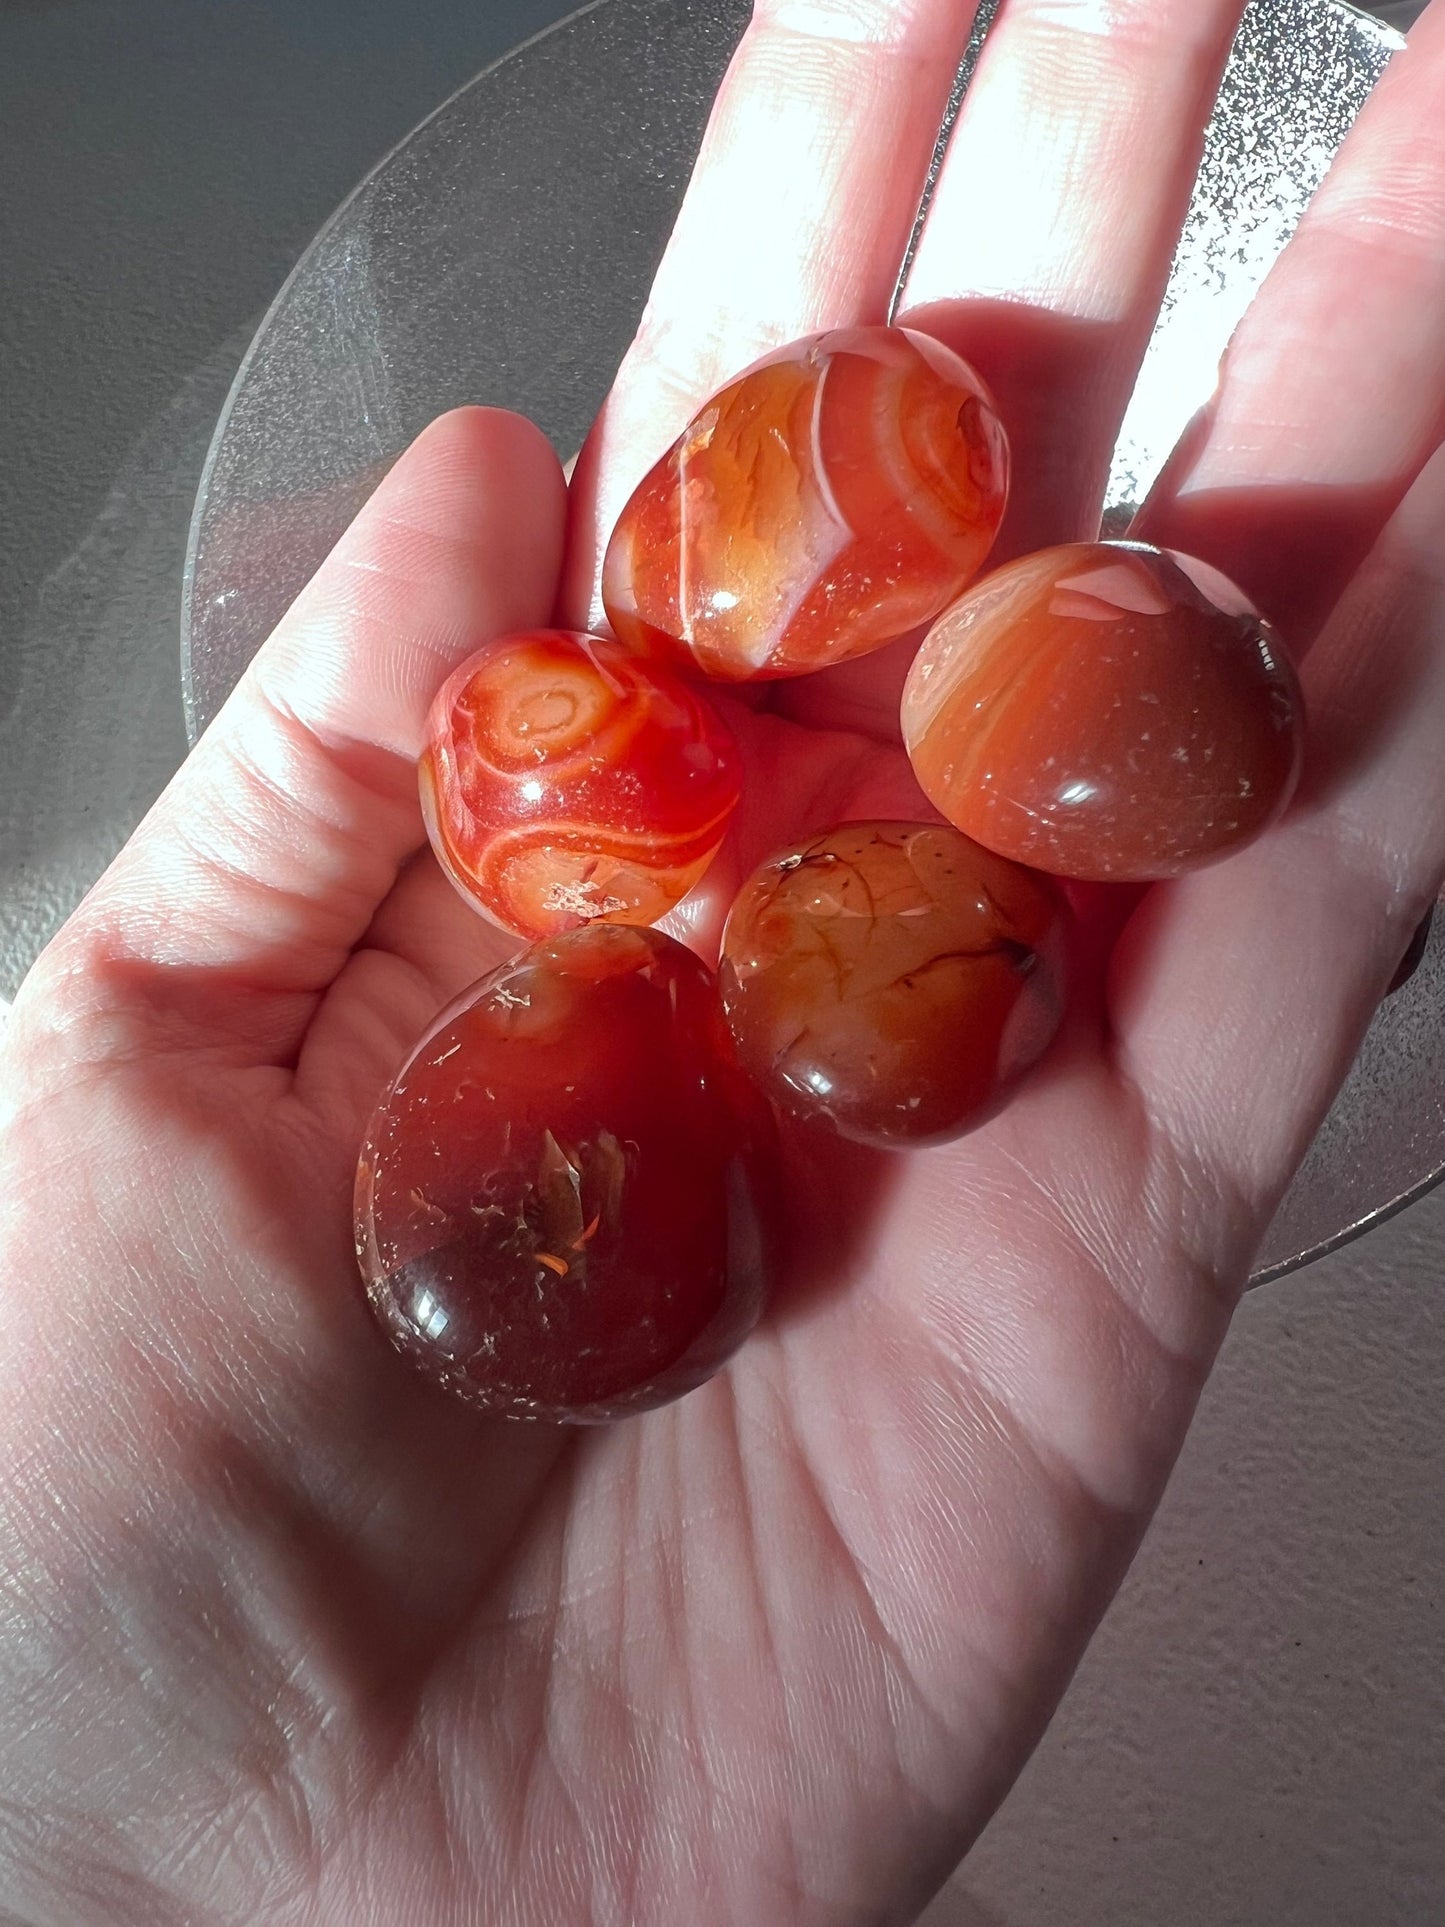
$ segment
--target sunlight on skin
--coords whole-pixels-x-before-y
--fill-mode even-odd
[[[563,598],[564,619],[586,628],[603,621],[597,587],[603,546],[631,489],[686,425],[696,405],[763,352],[824,327],[886,317],[951,88],[976,11],[970,0],[836,0],[823,6],[764,0],[730,64],[707,130],[691,188],[659,268],[635,343],[579,461],[581,495],[595,497],[595,511],[574,516]],[[808,182],[808,192],[777,192],[779,181]]]

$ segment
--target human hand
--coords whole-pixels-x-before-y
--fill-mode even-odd
[[[631,484],[708,390],[772,342],[884,311],[967,20],[947,0],[773,0],[738,58],[649,317],[566,505],[555,461],[532,430],[496,414],[447,417],[399,464],[132,844],[31,975],[3,1038],[0,1582],[0,1907],[24,1922],[753,1923],[905,1921],[969,1843],[1039,1733],[1159,1494],[1258,1237],[1445,865],[1440,464],[1419,484],[1306,664],[1315,736],[1304,797],[1254,850],[1140,904],[1052,1061],[999,1120],[955,1148],[857,1169],[867,1210],[825,1225],[826,1190],[794,1172],[810,1255],[768,1322],[721,1377],[679,1405],[606,1431],[568,1435],[483,1422],[415,1383],[368,1322],[349,1249],[350,1174],[367,1109],[416,1032],[497,950],[422,855],[412,767],[428,698],[451,664],[491,634],[548,619],[566,541],[565,616],[588,615],[598,542]],[[1011,550],[1089,531],[1237,7],[1222,0],[1011,0],[963,117],[901,319],[942,333],[992,381],[1021,459]],[[1211,418],[1147,512],[1147,532],[1237,575],[1296,643],[1308,643],[1445,428],[1445,12],[1436,0],[1235,344]],[[687,918],[704,945],[742,868],[801,826],[918,808],[895,735],[897,656],[777,688],[770,710],[737,710],[755,807]]]

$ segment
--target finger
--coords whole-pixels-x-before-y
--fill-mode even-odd
[[[153,996],[173,1020],[183,1008],[200,1035],[263,1057],[288,1059],[312,1011],[392,886],[399,866],[423,840],[414,769],[430,698],[458,660],[496,634],[546,619],[555,592],[565,491],[556,458],[537,430],[510,414],[468,409],[442,418],[404,455],[255,660],[207,735],[59,941],[50,969],[64,972],[78,950],[99,997],[140,1005]]]
[[[1292,240],[1242,322],[1225,358],[1216,398],[1165,474],[1138,521],[1141,534],[1216,562],[1302,645],[1311,638],[1445,433],[1445,14],[1445,5],[1435,0],[1367,102]]]
[[[1204,134],[1244,0],[1009,0],[987,41],[943,164],[897,318],[944,340],[978,368],[993,390],[1011,439],[1014,475],[1009,513],[991,561],[1097,533],[1114,446],[1154,327],[1198,168]],[[897,738],[898,698],[915,647],[912,641],[782,691],[778,705],[801,720]]]
[[[1116,960],[1112,1007],[1121,1074],[1143,1095],[1155,1141],[1191,1171],[1225,1267],[1241,1280],[1251,1251],[1345,1075],[1405,948],[1445,878],[1445,782],[1441,781],[1440,743],[1445,740],[1445,457],[1442,452],[1418,482],[1304,666],[1314,733],[1305,794],[1286,823],[1252,850],[1183,884],[1153,892],[1124,938]]]
[[[1010,0],[985,48],[943,168],[907,284],[900,320],[938,334],[975,364],[994,389],[1015,449],[1015,486],[998,557],[1096,533],[1115,442],[1154,326],[1200,162],[1206,128],[1243,6],[1242,0]]]
[[[685,202],[657,276],[641,329],[576,470],[563,604],[565,619],[583,624],[601,620],[595,590],[604,543],[630,490],[681,431],[700,401],[768,348],[826,327],[885,319],[913,226],[944,111],[976,10],[974,0],[760,0],[718,97]]]

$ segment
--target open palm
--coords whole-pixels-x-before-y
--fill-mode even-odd
[[[474,411],[443,419],[397,466],[130,846],[36,968],[9,1021],[0,1094],[0,1912],[31,1923],[740,1923],[907,1921],[968,1845],[1036,1740],[1159,1495],[1257,1241],[1445,865],[1445,592],[1436,555],[1444,529],[1445,204],[1445,10],[1438,0],[1374,97],[1309,219],[1236,339],[1215,403],[1146,513],[1147,532],[1239,577],[1302,648],[1316,732],[1304,797],[1283,827],[1229,865],[1097,913],[1097,965],[1059,1052],[1003,1118],[949,1150],[791,1169],[796,1261],[773,1312],[728,1371],[675,1407],[595,1433],[490,1424],[416,1382],[369,1323],[350,1256],[349,1183],[365,1114],[417,1031],[502,949],[423,855],[412,768],[428,697],[453,664],[494,633],[550,619],[591,620],[597,548],[628,489],[709,389],[776,341],[886,312],[970,10],[955,0],[767,0],[734,66],[643,328],[568,496],[552,452],[516,418]],[[992,381],[1020,461],[1005,550],[1076,537],[1096,526],[1109,450],[1151,325],[1239,0],[1009,0],[953,145],[900,318],[948,338]],[[681,922],[705,949],[738,876],[772,845],[835,820],[920,813],[896,734],[897,651],[737,708],[750,773],[746,821]]]

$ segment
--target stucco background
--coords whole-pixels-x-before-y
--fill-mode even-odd
[[[570,8],[539,0],[0,0],[0,419],[0,1000],[86,880],[99,870],[183,753],[175,641],[185,529],[210,429],[254,324],[311,233],[371,162],[469,73]],[[1252,1297],[1242,1309],[1165,1506],[1047,1741],[968,1864],[926,1917],[933,1927],[1421,1927],[1445,1920],[1445,1442],[1445,1195],[1436,1194],[1348,1250]],[[1403,22],[1412,3],[1376,9]]]

